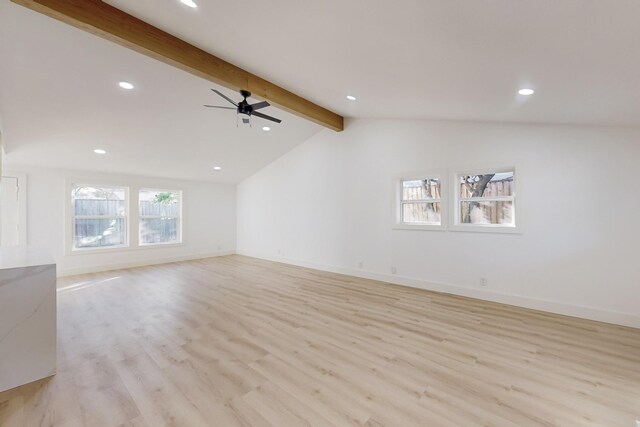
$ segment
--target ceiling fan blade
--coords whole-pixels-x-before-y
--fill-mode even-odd
[[[252,112],[252,116],[260,117],[261,118],[272,121],[277,123],[281,123],[281,120],[267,115],[263,114],[259,112]]]
[[[237,107],[237,104],[232,100],[228,97],[217,90],[215,89],[210,89],[214,92],[229,102]]]
[[[264,108],[270,106],[270,105],[267,101],[264,101],[254,104],[251,105],[253,111]]]
[[[204,105],[205,107],[214,108],[224,109],[233,110],[237,110],[237,108],[230,107],[218,106],[208,105]]]

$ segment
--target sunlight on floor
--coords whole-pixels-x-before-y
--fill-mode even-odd
[[[121,276],[117,276],[105,279],[96,281],[86,281],[73,284],[57,289],[57,293],[64,293],[73,292],[87,288],[95,285],[102,284],[121,278]]]

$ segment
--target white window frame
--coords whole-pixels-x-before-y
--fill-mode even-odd
[[[513,233],[518,234],[522,233],[521,218],[519,207],[521,203],[521,184],[520,167],[514,165],[509,167],[474,167],[458,168],[451,171],[450,176],[451,183],[450,188],[453,195],[451,209],[451,231],[483,232],[494,233]],[[490,174],[493,173],[503,173],[506,172],[513,172],[514,176],[514,188],[513,195],[509,196],[482,198],[483,201],[513,201],[513,215],[514,221],[513,225],[497,224],[464,224],[460,222],[460,204],[464,201],[476,201],[479,199],[469,198],[461,198],[459,184],[461,176]]]
[[[180,246],[183,245],[183,191],[181,190],[166,189],[142,187],[137,190],[137,196],[136,200],[137,208],[137,219],[138,229],[137,234],[138,238],[137,242],[139,247],[147,248],[154,247]],[[143,219],[156,218],[161,218],[164,216],[158,215],[147,215],[143,216],[140,211],[140,193],[143,191],[177,193],[179,201],[178,226],[178,241],[161,243],[143,243],[140,234],[140,224]],[[173,216],[168,218],[174,218]]]
[[[67,209],[65,216],[67,226],[65,232],[66,236],[65,255],[122,251],[130,248],[131,223],[130,206],[131,200],[129,187],[120,183],[93,182],[88,180],[74,180],[68,182],[66,187]],[[125,196],[124,205],[125,211],[124,216],[82,216],[81,219],[96,219],[123,218],[125,231],[124,235],[125,241],[124,245],[119,245],[100,247],[74,248],[75,230],[75,220],[76,220],[74,200],[72,196],[72,192],[74,188],[83,186],[101,188],[121,189],[125,191]]]
[[[394,180],[395,193],[393,207],[393,229],[404,230],[447,231],[447,221],[448,217],[447,212],[448,207],[447,198],[447,189],[446,174],[441,171],[426,171],[428,172],[411,173],[402,175]],[[420,202],[433,203],[440,203],[441,213],[441,219],[440,224],[429,224],[407,223],[403,222],[402,207],[405,202],[412,203]],[[403,199],[403,182],[407,181],[422,180],[427,179],[437,179],[440,181],[441,195],[440,199],[428,199],[405,201]]]

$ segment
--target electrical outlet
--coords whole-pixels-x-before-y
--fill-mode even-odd
[[[278,249],[277,252],[279,256],[281,253],[281,249]]]
[[[488,282],[486,278],[485,277],[481,277],[483,278],[480,278],[480,286],[485,287],[488,285]]]
[[[218,245],[217,248],[219,250],[221,250],[221,245]]]
[[[358,264],[358,268],[363,268],[363,261],[359,261]]]
[[[392,274],[396,274],[397,272],[397,268],[394,266],[391,267],[391,272]]]

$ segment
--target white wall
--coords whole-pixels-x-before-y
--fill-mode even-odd
[[[344,133],[322,131],[238,186],[238,253],[303,265],[556,312],[640,327],[640,270],[637,266],[640,200],[636,186],[640,151],[640,130],[611,128],[378,120],[350,120]],[[518,163],[519,223],[524,224],[523,234],[502,234],[393,230],[392,225],[393,178],[405,172],[488,163],[509,166]],[[480,276],[488,279],[488,287],[480,287]],[[397,267],[397,276],[390,273],[392,265]]]
[[[58,264],[58,275],[64,275],[172,261],[199,258],[234,252],[236,231],[236,186],[200,182],[106,174],[55,169],[36,168],[9,164],[5,164],[6,171],[25,172],[27,176],[27,245],[49,252]],[[65,222],[65,204],[68,200],[66,185],[67,179],[98,183],[155,188],[179,189],[183,191],[183,245],[164,247],[121,249],[106,252],[65,255],[65,235],[68,231]]]

